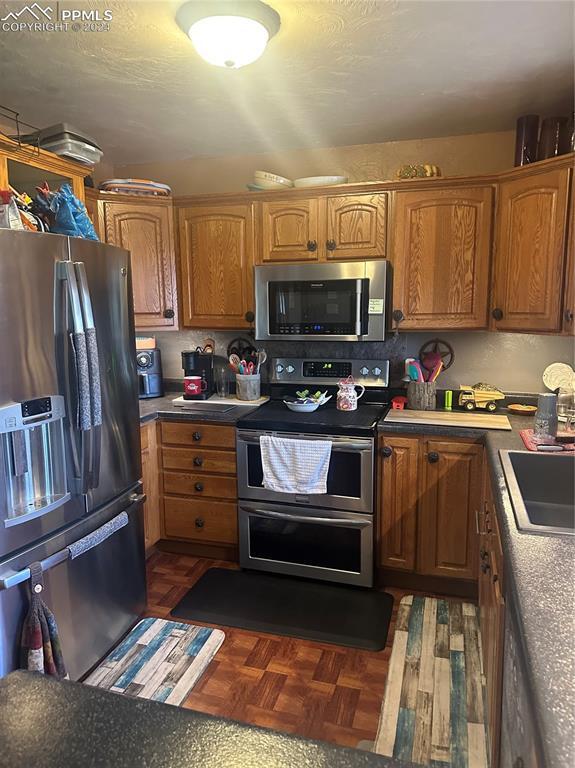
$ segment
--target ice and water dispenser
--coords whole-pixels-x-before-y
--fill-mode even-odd
[[[44,514],[66,503],[70,498],[67,484],[64,433],[64,398],[58,394],[3,406],[0,410],[0,509],[6,527],[13,526]]]

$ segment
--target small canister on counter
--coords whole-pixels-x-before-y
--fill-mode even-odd
[[[538,406],[534,421],[534,436],[539,439],[554,439],[557,434],[558,423],[557,410],[557,395],[553,393],[544,393],[538,395]]]
[[[436,406],[436,382],[424,382],[410,381],[407,386],[407,390],[408,408],[412,410],[435,410]]]
[[[239,400],[250,401],[258,400],[260,398],[261,374],[238,374],[236,376],[236,395]]]

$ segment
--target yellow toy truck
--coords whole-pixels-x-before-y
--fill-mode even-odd
[[[458,401],[459,405],[470,411],[477,409],[485,409],[493,413],[497,408],[497,401],[505,398],[505,394],[498,389],[490,385],[483,383],[479,383],[472,386],[461,385]]]

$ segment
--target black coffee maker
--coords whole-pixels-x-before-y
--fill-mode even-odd
[[[199,376],[207,383],[204,391],[197,395],[189,395],[184,392],[183,396],[185,400],[205,400],[212,396],[215,390],[214,371],[214,357],[213,353],[207,353],[197,349],[193,351],[185,351],[181,353],[182,361],[182,366],[185,376]]]

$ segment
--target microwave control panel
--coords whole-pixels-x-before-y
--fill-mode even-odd
[[[282,358],[274,358],[272,362],[272,383],[286,383],[303,384],[317,382],[317,384],[336,384],[343,378],[353,377],[357,383],[365,386],[384,387],[388,386],[389,372],[389,360],[362,360]]]

